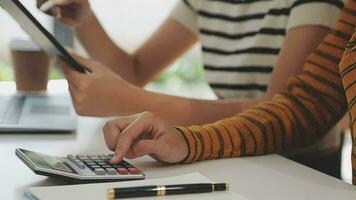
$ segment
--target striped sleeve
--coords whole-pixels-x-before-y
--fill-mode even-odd
[[[342,0],[322,0],[324,1],[316,0],[293,0],[291,5],[289,23],[288,21],[287,30],[296,27],[306,25],[317,25],[324,26],[329,28],[333,28],[338,18],[340,12],[344,5]]]
[[[177,4],[173,10],[170,15],[170,17],[174,18],[175,20],[194,33],[197,34],[199,33],[198,29],[197,20],[197,15],[194,9],[192,4],[188,1],[190,0],[179,0]]]
[[[341,17],[337,24],[335,29],[331,31],[319,46],[314,53],[307,58],[304,68],[303,73],[298,76],[291,78],[288,83],[288,91],[282,94],[276,95],[272,101],[264,102],[253,108],[245,111],[231,118],[225,119],[212,124],[200,126],[193,126],[186,128],[178,128],[187,142],[189,148],[189,152],[183,163],[188,163],[195,162],[200,160],[259,155],[271,153],[283,152],[306,146],[315,142],[325,135],[329,129],[334,126],[347,110],[347,103],[345,93],[342,84],[338,65],[341,59],[347,44],[353,33],[356,20],[356,0],[348,2],[346,9],[341,13]]]
[[[349,43],[347,51],[340,65],[340,72],[342,79],[343,85],[346,92],[347,99],[349,107],[349,111],[351,122],[351,126],[353,142],[352,150],[353,182],[356,186],[356,105],[355,107],[356,99],[356,77],[356,67],[355,69],[356,61],[356,34],[355,32],[352,38],[352,39]]]

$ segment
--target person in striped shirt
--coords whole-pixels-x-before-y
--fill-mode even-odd
[[[71,91],[76,109],[80,115],[110,116],[131,114],[148,110],[172,123],[180,125],[203,124],[231,116],[255,104],[264,98],[269,99],[276,93],[284,90],[288,77],[301,72],[301,67],[307,55],[312,52],[336,21],[338,13],[344,5],[342,0],[256,0],[250,1],[238,0],[234,1],[222,0],[211,1],[203,0],[180,0],[168,18],[152,37],[132,55],[128,54],[113,43],[100,24],[91,10],[88,0],[54,0],[57,6],[52,10],[52,14],[65,23],[74,27],[76,34],[92,58],[104,64],[111,70],[115,72],[116,76],[104,70],[95,70],[94,73],[85,77],[77,76],[68,77]],[[182,98],[149,92],[139,88],[143,86],[198,41],[201,42],[206,79],[220,100],[213,101]],[[340,168],[335,168],[340,161],[340,130],[331,131],[320,143],[296,153],[296,160],[335,176],[339,177]],[[314,156],[304,159],[304,154],[314,152]],[[327,162],[318,168],[316,162]],[[39,5],[47,0],[38,0]],[[328,169],[328,162],[332,168]],[[94,64],[99,68],[100,64]],[[93,63],[88,61],[88,65]]]
[[[199,126],[181,127],[175,127],[147,112],[117,119],[108,122],[104,128],[105,138],[108,148],[116,152],[112,160],[113,163],[120,162],[124,157],[135,158],[148,154],[160,161],[168,163],[191,163],[211,159],[251,156],[290,151],[305,146],[319,140],[347,111],[351,120],[350,127],[352,131],[352,150],[353,184],[356,184],[356,66],[356,0],[349,0],[340,17],[334,29],[327,35],[314,52],[307,57],[301,74],[288,79],[287,91],[274,96],[272,100],[263,102],[233,117],[224,119],[213,123]]]

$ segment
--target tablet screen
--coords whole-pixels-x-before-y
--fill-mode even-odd
[[[43,27],[40,23],[28,10],[21,2],[20,0],[0,0],[0,6],[6,10],[21,26],[38,45],[51,57],[61,56],[69,65],[79,72],[84,73],[87,71],[86,68],[79,64],[55,38],[52,34]]]

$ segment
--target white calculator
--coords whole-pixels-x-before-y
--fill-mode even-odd
[[[145,176],[142,171],[125,161],[118,164],[111,164],[110,161],[112,157],[112,154],[94,154],[86,155],[80,154],[74,155],[70,154],[65,157],[61,157],[51,156],[23,149],[16,149],[16,154],[35,174],[67,180],[71,182],[78,183],[108,182],[145,179]]]

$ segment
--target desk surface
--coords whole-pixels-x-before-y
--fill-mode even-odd
[[[178,175],[198,171],[212,180],[218,182],[226,182],[231,183],[231,187],[233,191],[249,199],[261,199],[265,200],[288,199],[294,200],[307,199],[321,199],[326,200],[345,199],[355,199],[356,193],[356,187],[352,186],[334,178],[327,176],[281,157],[277,155],[261,156],[263,157],[227,159],[214,161],[206,161],[190,165],[169,166],[159,163],[148,157],[144,157],[140,159],[129,161],[144,171],[148,179]],[[55,155],[64,155],[68,153],[108,153],[104,143],[101,127],[105,123],[105,119],[82,117],[79,120],[78,129],[75,133],[61,134],[0,134],[0,156],[1,160],[0,175],[0,199],[9,200],[20,199],[27,187],[38,186],[57,185],[64,184],[56,180],[34,175],[20,160],[16,158],[14,151],[19,147]]]

